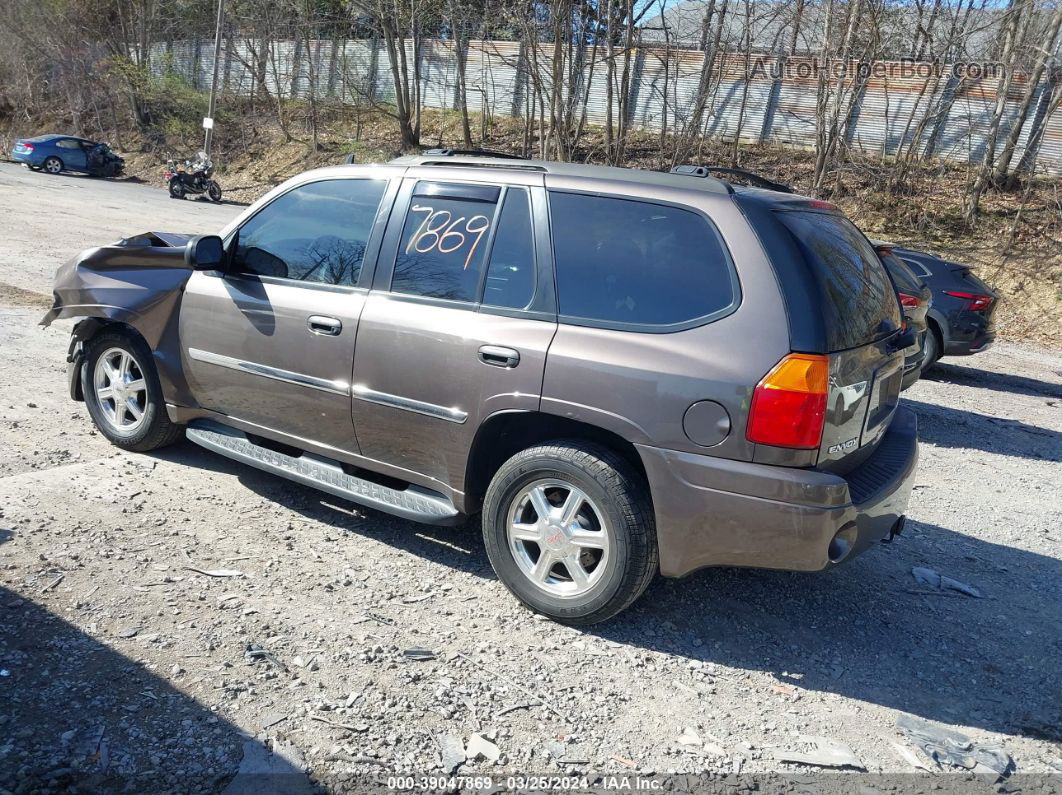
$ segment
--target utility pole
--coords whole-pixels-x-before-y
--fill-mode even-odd
[[[205,131],[204,150],[209,156],[213,135],[214,119],[219,72],[219,64],[221,56],[225,0],[218,0],[218,6],[215,41],[212,82],[209,98],[207,116],[203,122]]]

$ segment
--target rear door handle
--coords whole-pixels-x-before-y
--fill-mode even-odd
[[[338,318],[316,315],[307,318],[307,327],[313,334],[335,336],[339,335],[342,329],[342,323]]]
[[[520,361],[520,355],[518,351],[507,347],[491,345],[483,345],[478,350],[480,360],[489,365],[510,369],[516,367]]]

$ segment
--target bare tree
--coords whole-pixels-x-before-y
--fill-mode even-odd
[[[994,165],[992,182],[997,185],[1003,185],[1007,180],[1009,167],[1047,66],[1048,61],[1054,53],[1062,22],[1062,3],[1060,3],[1053,14],[1042,39],[1042,44],[1036,46],[1033,69],[1026,77],[1026,87],[1002,149]]]
[[[979,212],[981,199],[992,182],[1000,127],[1006,111],[1008,95],[1017,70],[1020,47],[1028,32],[1033,19],[1033,0],[1012,0],[1004,33],[1001,56],[1004,74],[997,87],[995,105],[985,137],[984,152],[966,200],[966,222],[972,222]]]

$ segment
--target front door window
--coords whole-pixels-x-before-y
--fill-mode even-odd
[[[233,272],[281,278],[300,282],[353,286],[359,278],[368,239],[387,183],[383,180],[351,179],[336,179],[316,182],[300,186],[280,196],[245,223],[239,230],[233,264]]]

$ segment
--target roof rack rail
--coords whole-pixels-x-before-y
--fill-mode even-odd
[[[437,156],[471,156],[488,157],[501,159],[520,160],[528,160],[529,158],[515,154],[484,149],[433,148],[423,152],[424,155]]]
[[[744,169],[706,165],[680,165],[672,168],[671,173],[702,177],[707,177],[713,174],[725,174],[742,178],[756,186],[779,192],[790,193],[794,192],[790,186],[774,181],[755,173]]]

